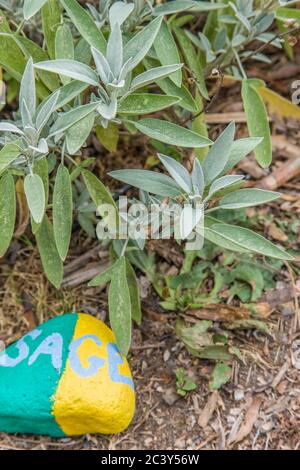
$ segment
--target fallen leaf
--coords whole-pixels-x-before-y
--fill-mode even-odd
[[[269,225],[268,230],[268,235],[276,241],[285,242],[288,240],[288,236],[273,222]]]
[[[213,391],[209,397],[207,402],[198,419],[198,423],[200,427],[204,428],[207,426],[215,411],[217,406],[219,397],[219,393],[217,391]]]
[[[299,107],[270,89],[264,87],[260,87],[257,89],[264,102],[267,104],[270,114],[279,116],[281,118],[291,118],[295,119],[300,120],[300,109]]]
[[[251,404],[248,409],[246,413],[244,421],[242,424],[235,437],[232,437],[229,443],[233,443],[233,442],[237,443],[240,442],[246,438],[251,432],[258,417],[261,404],[262,404],[262,399],[258,397],[253,399]]]

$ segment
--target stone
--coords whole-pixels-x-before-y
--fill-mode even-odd
[[[113,333],[103,322],[89,315],[83,314],[72,313],[59,316],[42,324],[0,353],[0,431],[11,433],[29,433],[61,437],[91,433],[112,434],[121,432],[129,426],[135,412],[135,391],[130,369],[126,359],[119,353]]]

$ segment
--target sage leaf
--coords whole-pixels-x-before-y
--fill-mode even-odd
[[[180,99],[176,96],[172,96],[156,94],[146,93],[133,93],[125,98],[119,102],[118,109],[118,113],[130,114],[137,115],[150,114],[160,110],[162,110],[180,102]]]
[[[126,258],[126,273],[129,290],[130,294],[131,306],[131,314],[132,318],[136,323],[137,325],[141,325],[142,318],[141,303],[139,291],[139,287],[135,272],[130,262]]]
[[[259,254],[270,257],[283,260],[293,260],[294,258],[290,255],[266,239],[262,236],[248,229],[241,227],[224,224],[219,223],[212,226],[211,229],[218,234],[220,234],[224,239],[229,241],[229,242],[239,246],[243,249],[248,251],[252,251]]]
[[[61,21],[61,13],[60,6],[58,0],[48,0],[46,4],[43,7],[41,11],[42,21],[42,26],[44,38],[49,57],[52,59],[55,59],[55,43],[56,31]]]
[[[55,242],[60,257],[63,262],[66,259],[69,247],[71,237],[73,216],[73,210],[72,189],[70,175],[68,169],[61,164],[58,169],[55,180],[53,199],[53,225]]]
[[[27,21],[37,13],[44,5],[47,1],[48,0],[24,0],[23,10],[24,18]]]
[[[42,61],[34,64],[34,67],[39,70],[43,70],[47,71],[75,79],[86,83],[94,86],[98,86],[99,84],[98,76],[91,67],[87,65],[77,61],[68,59],[56,59],[58,60]]]
[[[118,170],[110,172],[109,175],[114,178],[125,183],[133,186],[150,193],[165,197],[176,197],[182,194],[182,190],[181,189],[172,178],[164,174],[146,170],[137,170],[133,169],[131,170]]]
[[[124,63],[131,58],[130,67],[131,70],[135,68],[143,59],[145,57],[152,46],[155,39],[157,35],[161,25],[163,17],[158,17],[151,22],[144,28],[138,33],[133,36],[133,38],[128,41],[124,48]]]
[[[76,153],[84,144],[89,136],[93,128],[95,118],[93,113],[90,113],[82,119],[68,129],[66,133],[66,143],[68,152],[72,155]]]
[[[18,146],[13,143],[8,143],[1,149],[0,154],[0,174],[21,154],[21,152]]]
[[[190,130],[167,121],[149,118],[150,119],[144,119],[137,122],[133,122],[136,128],[143,133],[148,136],[155,139],[168,144],[182,147],[195,148],[199,148],[207,146],[211,144],[211,141],[207,138],[203,137],[196,133]]]
[[[14,179],[12,175],[7,171],[0,179],[0,225],[1,229],[0,244],[0,257],[4,256],[11,242],[13,236],[15,224],[16,216],[16,194],[15,190]]]
[[[32,120],[35,114],[36,108],[36,95],[35,82],[33,62],[31,58],[27,62],[21,82],[19,98],[20,103],[23,103],[24,100]]]
[[[40,255],[43,267],[45,273],[47,277],[51,284],[58,289],[61,284],[63,276],[63,264],[59,255],[57,249],[54,237],[53,227],[48,218],[46,214],[36,235],[37,244]]]
[[[115,263],[107,269],[96,276],[89,282],[88,286],[91,287],[97,287],[101,285],[104,285],[111,281],[113,274],[116,268],[116,263]]]
[[[24,187],[26,198],[30,212],[32,216],[34,221],[39,225],[42,221],[44,216],[45,210],[45,192],[43,182],[40,176],[36,174],[30,174],[26,176],[24,182]]]
[[[159,79],[172,75],[174,71],[181,69],[182,64],[174,64],[154,68],[146,71],[136,77],[132,80],[131,87],[131,91],[134,91],[149,84],[154,82]]]
[[[157,154],[159,158],[171,176],[182,189],[188,194],[192,193],[193,190],[191,178],[188,172],[185,167],[172,158],[161,154]]]
[[[263,137],[263,141],[256,147],[255,153],[258,163],[263,167],[268,167],[272,161],[272,147],[270,129],[268,118],[267,110],[262,98],[256,88],[256,80],[243,80],[242,87],[242,97],[248,125],[249,131],[251,137]]]
[[[168,26],[164,20],[155,39],[154,44],[155,51],[159,60],[163,66],[180,63],[180,56],[177,47],[176,43],[170,31]],[[174,82],[176,86],[181,87],[182,81],[182,74],[181,70],[178,70],[170,74],[170,79]]]
[[[70,27],[66,24],[62,24],[57,28],[55,40],[55,59],[61,59],[74,60],[74,46],[72,33]],[[70,82],[70,77],[66,77],[63,75],[61,75],[61,80],[64,85]]]
[[[75,0],[60,0],[61,4],[62,4],[71,20],[83,38],[92,46],[99,50],[104,54],[106,50],[106,41],[101,31],[97,28],[96,24],[87,11]]]
[[[50,129],[51,135],[59,134],[68,129],[88,115],[93,113],[97,107],[99,103],[88,103],[90,104],[80,106],[69,111],[65,113],[61,113],[58,117],[54,124]]]
[[[116,264],[109,288],[108,298],[109,300],[109,313],[110,323],[115,336],[118,347],[122,355],[126,356],[129,350],[131,342],[131,304],[130,293],[127,281],[126,270],[126,262],[124,257],[121,257]]]
[[[228,161],[234,139],[235,131],[235,123],[231,122],[224,131],[215,142],[210,149],[206,157],[203,165],[203,169],[206,183],[213,181],[216,177],[220,175],[224,169],[225,166]]]
[[[254,189],[242,189],[231,193],[221,199],[218,206],[222,209],[235,209],[246,208],[255,206],[273,201],[281,197],[281,194],[276,192],[253,188]]]

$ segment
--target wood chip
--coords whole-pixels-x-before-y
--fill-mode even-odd
[[[216,410],[219,398],[219,393],[215,390],[210,396],[207,402],[198,419],[198,423],[201,428],[206,428],[215,411]]]

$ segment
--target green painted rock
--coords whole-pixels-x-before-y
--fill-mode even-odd
[[[130,423],[134,414],[135,404],[135,393],[131,374],[127,361],[118,351],[112,331],[102,322],[89,315],[73,313],[57,317],[41,325],[7,348],[0,356],[0,431],[12,433],[18,432],[50,435],[54,437],[92,433],[112,434],[123,431]]]

